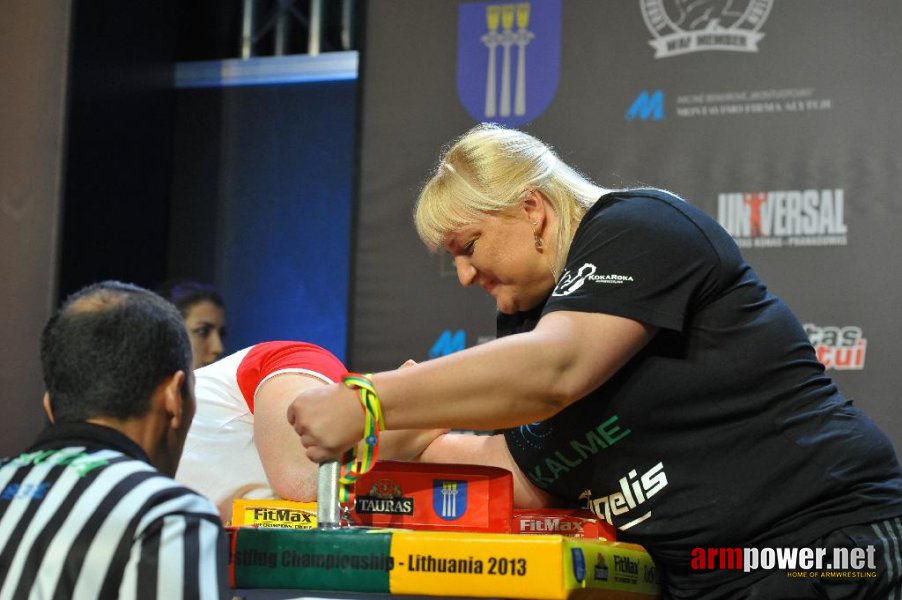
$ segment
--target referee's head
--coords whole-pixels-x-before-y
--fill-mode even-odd
[[[191,347],[182,317],[173,305],[153,292],[133,285],[114,281],[103,281],[86,287],[69,297],[58,312],[46,323],[41,340],[41,357],[46,394],[44,402],[52,422],[59,423],[88,421],[134,432],[160,431],[161,439],[155,441],[163,448],[145,448],[161,469],[173,470],[194,411]]]

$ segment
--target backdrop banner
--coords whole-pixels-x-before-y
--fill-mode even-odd
[[[495,304],[482,290],[461,288],[448,257],[429,253],[416,236],[411,217],[415,199],[445,145],[478,122],[491,121],[522,128],[554,146],[565,159],[605,187],[655,186],[672,190],[716,218],[730,232],[770,289],[787,301],[805,325],[824,365],[848,398],[867,411],[902,449],[902,415],[895,403],[902,376],[893,356],[893,340],[902,339],[902,320],[896,315],[902,298],[902,264],[898,236],[902,228],[902,151],[902,122],[895,113],[902,90],[902,4],[895,0],[851,3],[840,0],[681,2],[677,0],[480,2],[399,0],[367,3],[366,42],[362,52],[361,143],[349,358],[356,369],[394,369],[406,359],[426,360],[494,338]]]

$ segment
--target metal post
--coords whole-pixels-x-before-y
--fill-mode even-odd
[[[290,22],[290,10],[295,0],[278,0],[276,19],[274,33],[274,56],[283,56],[287,53]]]
[[[255,4],[254,0],[243,0],[242,7],[242,22],[241,47],[240,54],[241,58],[246,60],[253,56],[254,52],[253,45],[253,40],[256,16],[255,13]]]
[[[341,38],[342,50],[351,50],[353,43],[353,13],[352,0],[342,0],[341,11]]]
[[[309,36],[308,37],[308,55],[319,55],[321,48],[322,9],[322,0],[310,0]]]
[[[333,529],[340,527],[340,505],[338,501],[340,466],[338,460],[321,464],[318,469],[317,504],[317,527],[321,529]]]

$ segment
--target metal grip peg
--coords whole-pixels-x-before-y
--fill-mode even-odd
[[[338,500],[339,488],[340,462],[334,461],[320,464],[318,468],[317,501],[317,529],[334,529],[340,527],[340,504]]]

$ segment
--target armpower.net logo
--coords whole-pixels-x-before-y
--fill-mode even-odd
[[[797,578],[841,578],[856,579],[877,577],[875,547],[870,545],[864,548],[833,548],[832,551],[825,548],[694,548],[691,552],[691,560],[690,565],[693,570],[740,570],[747,573],[762,570],[786,571],[788,577]]]

